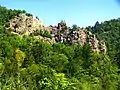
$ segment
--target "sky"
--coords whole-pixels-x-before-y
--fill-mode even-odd
[[[119,18],[120,16],[120,6],[117,2],[117,0],[0,0],[0,5],[12,9],[17,9],[26,10],[27,12],[39,17],[43,22],[44,24],[48,26],[49,25],[58,25],[56,24],[62,20],[65,20],[68,25],[71,26],[74,24],[75,24],[81,27],[85,27],[91,25],[93,26],[94,25],[96,21],[102,22],[106,20],[114,19],[115,18]]]

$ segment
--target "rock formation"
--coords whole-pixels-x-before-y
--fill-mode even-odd
[[[33,15],[29,16],[25,15],[27,14],[20,14],[19,16],[15,16],[15,18],[11,19],[9,23],[9,28],[6,28],[12,30],[13,33],[21,34],[28,35],[33,32],[40,29],[44,28],[44,26],[42,22],[37,18],[32,16]]]
[[[75,29],[68,27],[67,27],[66,23],[62,21],[63,22],[58,23],[58,25],[53,27],[54,26],[46,27],[45,27],[43,23],[40,21],[38,17],[35,17],[31,15],[21,14],[19,16],[15,16],[15,18],[11,19],[9,23],[9,27],[6,29],[12,30],[10,31],[14,34],[28,35],[32,36],[36,38],[38,38],[46,42],[52,43],[59,42],[65,43],[68,44],[81,44],[82,46],[86,44],[86,43],[90,43],[89,44],[94,52],[99,52],[97,53],[101,52],[106,53],[106,47],[105,43],[98,40],[95,35],[94,35],[89,31],[84,29],[80,29],[80,28]]]
[[[60,22],[62,23],[58,23],[58,26],[52,28],[52,34],[54,34],[54,37],[56,42],[60,42],[70,44],[81,44],[82,46],[86,44],[86,43],[90,43],[89,44],[94,52],[98,52],[99,54],[99,52],[106,53],[106,46],[104,42],[98,40],[94,34],[93,34],[89,31],[84,29],[80,29],[80,28],[76,30],[71,29],[66,26],[67,25],[63,23],[65,22]]]

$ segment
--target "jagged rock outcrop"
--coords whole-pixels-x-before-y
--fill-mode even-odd
[[[9,25],[10,26],[6,29],[10,29],[12,33],[21,34],[28,35],[33,32],[40,29],[44,28],[44,26],[42,22],[43,21],[38,20],[40,19],[36,17],[31,16],[33,15],[28,16],[25,14],[20,14],[19,16],[15,16],[14,18],[10,20]]]
[[[103,41],[99,41],[94,34],[93,35],[90,31],[83,29],[76,29],[78,30],[71,29],[66,26],[66,24],[63,24],[64,22],[60,23],[59,22],[57,27],[53,27],[52,32],[52,34],[54,34],[55,41],[57,42],[61,42],[69,44],[81,44],[82,46],[86,44],[86,43],[90,43],[89,44],[94,52],[99,52],[97,53],[101,52],[106,53],[106,46],[104,42]]]
[[[103,41],[99,41],[96,37],[95,35],[94,35],[89,31],[85,29],[75,28],[73,28],[67,27],[66,23],[62,21],[63,22],[58,23],[58,25],[53,27],[54,26],[46,27],[45,27],[43,23],[40,21],[38,17],[33,17],[32,15],[20,14],[19,16],[15,16],[15,18],[11,19],[9,23],[9,27],[7,29],[11,30],[11,33],[16,34],[26,35],[33,36],[35,38],[37,38],[43,40],[43,41],[51,43],[60,42],[68,44],[81,44],[82,46],[86,44],[87,43],[89,44],[94,52],[99,52],[97,53],[101,52],[106,53],[106,46],[104,42]]]

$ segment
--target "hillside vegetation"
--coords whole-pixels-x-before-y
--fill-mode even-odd
[[[55,43],[48,43],[45,41],[34,37],[34,36],[39,35],[43,37],[52,38],[53,36],[53,32],[51,33],[48,32],[43,30],[38,30],[39,32],[34,31],[36,32],[29,34],[31,35],[23,35],[19,34],[19,35],[11,33],[12,30],[5,29],[9,27],[8,22],[13,18],[20,15],[21,14],[27,14],[25,15],[30,16],[32,15],[25,12],[27,11],[15,10],[7,9],[7,8],[0,6],[0,89],[3,90],[120,90],[120,77],[119,73],[120,53],[120,21],[119,19],[115,19],[108,21],[102,22],[100,25],[98,22],[93,26],[86,27],[87,32],[92,32],[92,35],[96,37],[98,41],[105,42],[106,48],[106,52],[98,52],[94,51],[92,47],[90,46],[89,41],[83,44],[84,43],[71,43],[74,39],[70,41],[61,42],[61,39],[59,42],[59,35],[62,35],[58,33],[56,37],[57,39]],[[66,29],[65,25],[63,30],[69,30],[69,32],[76,32],[80,28],[73,24],[73,28]],[[73,36],[74,37],[73,33],[69,34],[70,38]]]

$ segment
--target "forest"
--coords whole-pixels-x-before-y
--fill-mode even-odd
[[[119,63],[120,65],[120,18],[116,19],[114,19],[100,23],[97,21],[95,25],[86,27],[86,29],[96,35],[96,36],[99,40],[103,40],[106,44],[107,48],[107,52],[105,54],[103,53],[96,53],[92,51],[90,47],[88,43],[83,46],[79,45],[70,45],[63,43],[59,42],[52,44],[47,43],[41,40],[36,39],[32,37],[27,36],[21,37],[20,36],[11,34],[10,32],[6,30],[5,26],[9,20],[18,15],[21,13],[26,13],[26,11],[24,10],[17,10],[7,9],[6,7],[0,6],[0,90],[120,90],[120,71],[119,73],[120,68]]]

